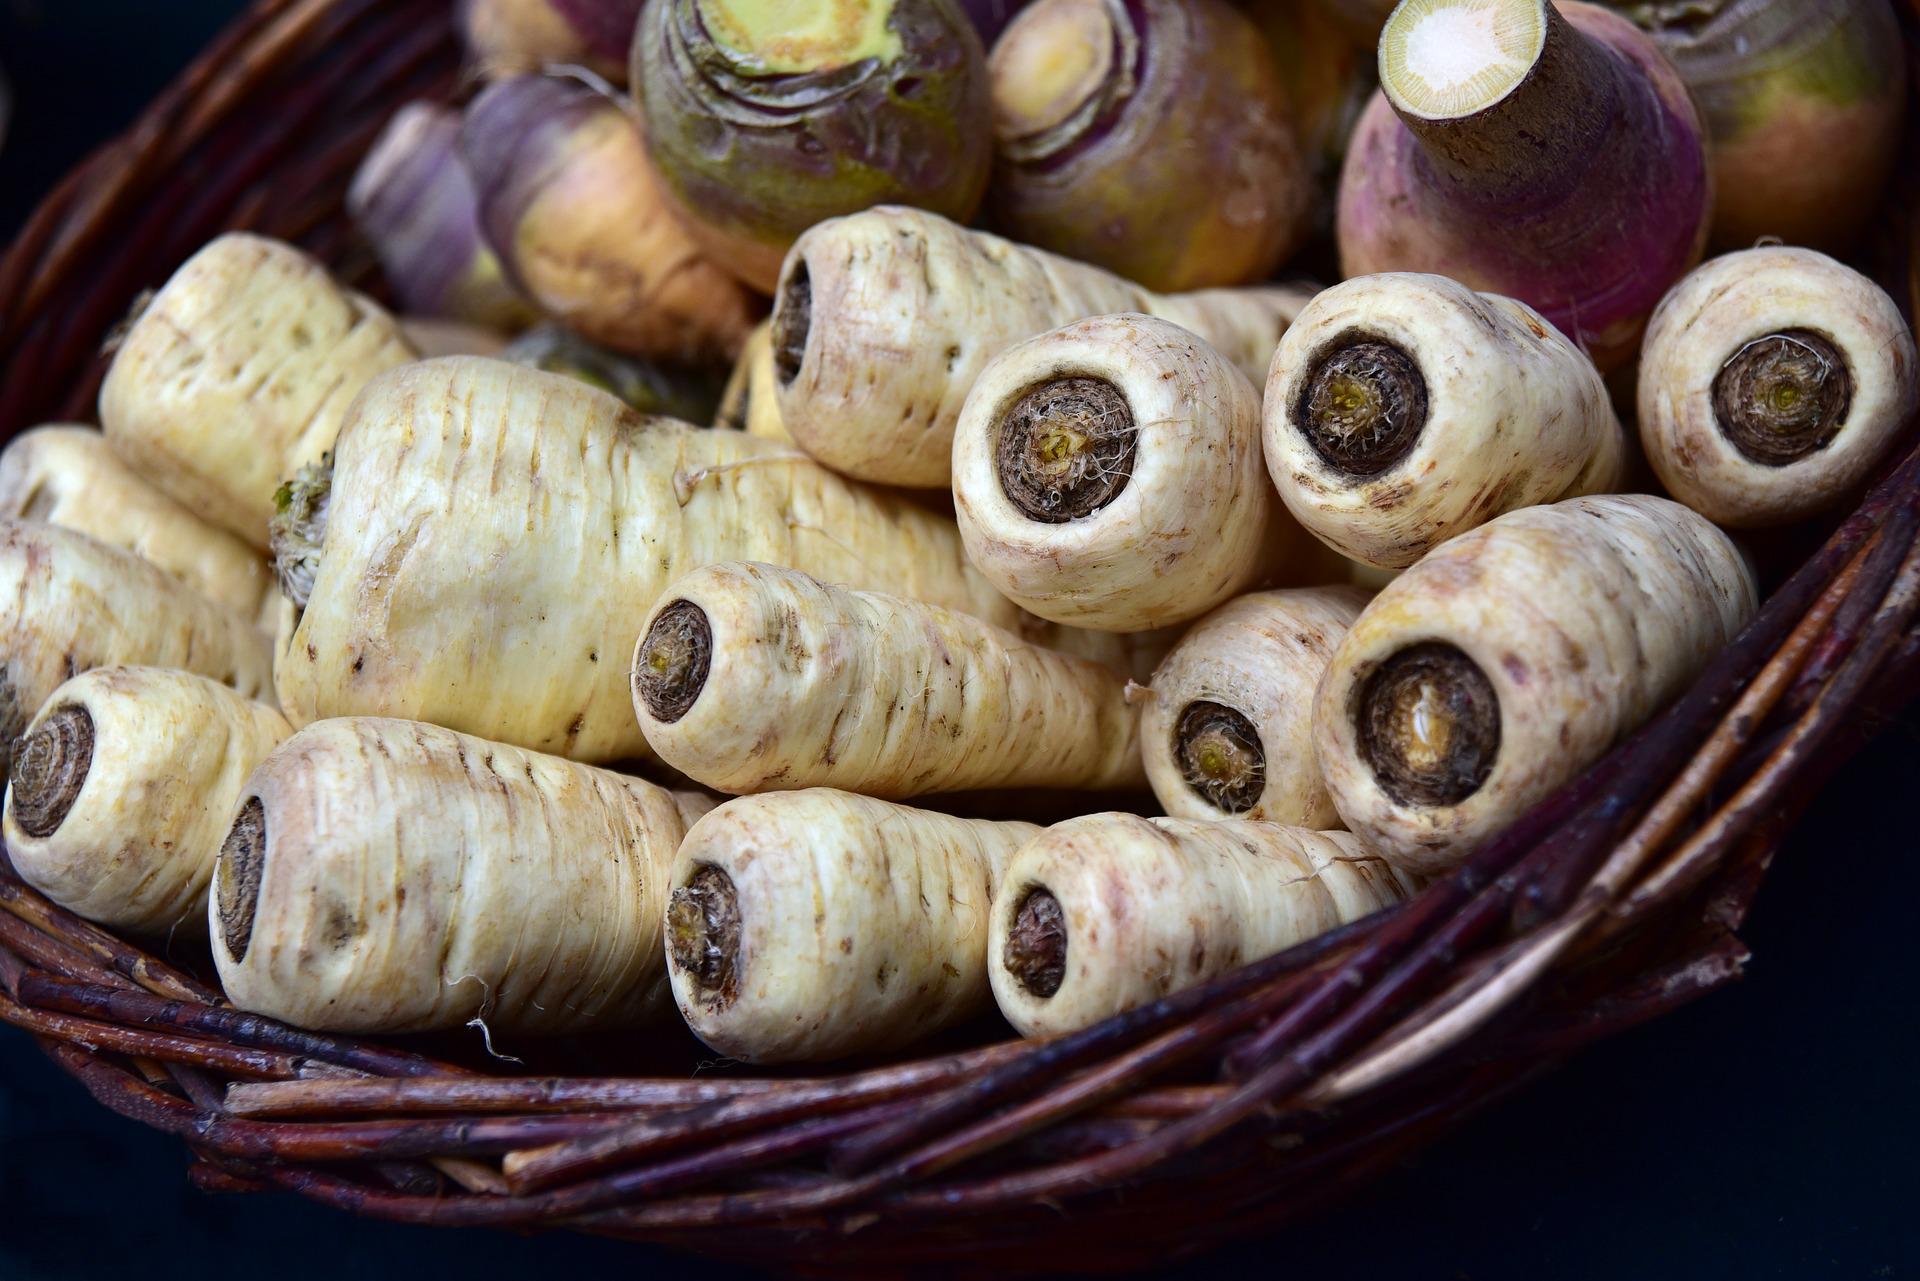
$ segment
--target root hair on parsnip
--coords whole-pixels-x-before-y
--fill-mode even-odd
[[[652,716],[663,723],[672,724],[686,715],[704,690],[711,667],[713,636],[710,622],[702,607],[684,599],[673,601],[658,613],[637,653],[633,671],[634,690]]]
[[[1088,516],[1107,506],[1124,490],[1132,474],[1138,441],[1138,425],[1125,395],[1105,378],[1068,374],[1039,384],[1021,395],[1000,419],[995,450],[995,464],[1005,496],[1024,514],[1039,523],[1062,524]]]
[[[1068,944],[1067,929],[1063,911],[1057,897],[1044,886],[1029,886],[1016,909],[1003,951],[1003,963],[1009,972],[1027,992],[1041,999],[1051,998],[1061,987],[1064,977]]]
[[[90,772],[95,744],[95,725],[85,707],[65,706],[50,713],[15,748],[10,780],[12,812],[15,823],[30,836],[43,839],[54,835],[73,806]]]
[[[1258,803],[1266,784],[1266,758],[1257,727],[1242,711],[1210,700],[1194,700],[1181,711],[1174,730],[1174,754],[1187,784],[1210,804],[1229,815],[1243,815]]]
[[[267,843],[267,826],[264,806],[258,796],[245,800],[221,849],[216,872],[216,891],[222,937],[227,950],[235,961],[243,961],[249,948],[262,881]]]
[[[1399,344],[1371,335],[1351,331],[1337,337],[1317,352],[1299,389],[1292,413],[1316,453],[1330,465],[1352,475],[1369,476],[1386,471],[1413,449],[1429,418],[1427,383],[1416,361]]]
[[[668,950],[675,966],[693,978],[703,996],[728,1005],[737,994],[738,977],[737,966],[741,927],[737,890],[726,871],[707,863],[698,867],[685,886],[672,891],[667,912]]]
[[[1454,645],[1430,642],[1404,648],[1384,661],[1361,687],[1356,715],[1361,751],[1384,791],[1401,805],[1442,807],[1459,804],[1478,790],[1493,769],[1500,748],[1500,709],[1497,694],[1481,667]]]

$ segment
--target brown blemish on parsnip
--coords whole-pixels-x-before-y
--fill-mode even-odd
[[[1355,715],[1361,754],[1384,791],[1398,804],[1438,808],[1458,804],[1478,790],[1491,771],[1500,746],[1500,713],[1497,695],[1483,670],[1456,646],[1429,641],[1406,648],[1391,656],[1367,679],[1360,693]]]
[[[1417,364],[1398,344],[1359,331],[1338,335],[1316,354],[1292,405],[1293,417],[1317,454],[1330,465],[1352,475],[1373,476],[1386,470],[1410,452],[1426,424],[1428,409],[1426,382]]]
[[[1711,394],[1715,422],[1727,439],[1749,460],[1767,466],[1783,466],[1826,446],[1845,424],[1853,396],[1853,376],[1844,355],[1827,337],[1806,329],[1790,329],[1750,339],[1728,357],[1713,381]]]
[[[1063,982],[1068,943],[1064,914],[1056,896],[1044,887],[1036,886],[1029,889],[1017,908],[1003,951],[1003,961],[1007,970],[1026,991],[1040,999],[1051,998]]]
[[[1244,814],[1256,805],[1266,785],[1266,760],[1257,729],[1241,711],[1210,700],[1196,700],[1185,705],[1175,723],[1173,751],[1186,784],[1209,804],[1229,815]]]
[[[95,744],[95,727],[90,713],[83,707],[67,705],[52,712],[16,746],[11,777],[13,816],[20,828],[30,836],[43,839],[53,835],[75,803],[89,773]]]
[[[713,641],[710,621],[702,608],[684,599],[672,602],[658,613],[637,653],[632,676],[634,691],[655,719],[667,725],[678,721],[689,711],[704,689],[710,669]]]
[[[215,887],[224,943],[235,962],[244,961],[250,942],[262,880],[267,838],[267,828],[263,805],[259,797],[248,797],[220,850]]]
[[[741,927],[736,887],[725,870],[705,863],[696,869],[687,885],[672,891],[666,918],[669,954],[676,968],[691,977],[706,998],[727,1005],[737,995],[737,966]]]
[[[1024,393],[1003,416],[996,432],[995,469],[1007,499],[1032,520],[1059,525],[1091,514],[1110,504],[1131,478],[1138,441],[1138,430],[1130,404],[1119,389],[1103,378],[1071,375],[1040,384]]]

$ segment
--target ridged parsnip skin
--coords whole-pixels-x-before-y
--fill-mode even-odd
[[[248,697],[260,696],[271,687],[270,642],[251,620],[211,601],[138,556],[79,533],[47,525],[0,519],[0,662],[0,774],[16,739],[49,696],[66,680],[99,666],[134,664],[185,669],[215,678]]]
[[[999,874],[1014,850],[1042,830],[1033,824],[955,818],[828,788],[739,798],[725,803],[694,825],[675,860],[672,885],[681,890],[704,868],[719,868],[731,882],[738,907],[738,946],[730,987],[710,988],[670,957],[668,968],[676,1003],[694,1033],[717,1052],[751,1063],[817,1061],[894,1049],[988,1009],[987,916]]]
[[[1263,405],[1266,466],[1289,511],[1306,528],[1343,556],[1382,568],[1405,568],[1439,543],[1511,509],[1616,489],[1623,476],[1625,439],[1603,383],[1592,362],[1534,309],[1511,298],[1474,291],[1440,275],[1395,272],[1353,278],[1320,293],[1302,310],[1274,353]],[[1424,378],[1427,412],[1424,426],[1402,457],[1374,475],[1355,474],[1323,456],[1307,434],[1304,403],[1324,357],[1360,341],[1397,345]]]
[[[779,405],[789,432],[813,457],[848,476],[905,486],[938,487],[948,484],[954,431],[965,397],[990,360],[1014,344],[1084,317],[1123,312],[1152,314],[1198,333],[1256,383],[1264,374],[1279,336],[1313,291],[1301,286],[1268,286],[1159,296],[1104,270],[974,231],[922,210],[883,207],[817,224],[801,236],[786,259],[774,314],[776,355],[784,333],[801,334],[792,319],[796,281],[805,273],[810,313],[797,373],[781,367]]]
[[[1750,618],[1757,605],[1756,580],[1741,553],[1723,532],[1678,503],[1649,495],[1584,497],[1513,512],[1445,543],[1385,587],[1350,628],[1320,685],[1315,708],[1315,743],[1326,784],[1346,825],[1371,848],[1407,871],[1430,875],[1456,867],[1472,849],[1584,768],[1675,696]],[[1452,645],[1478,666],[1498,699],[1498,748],[1484,782],[1457,804],[1403,804],[1389,795],[1363,756],[1355,717],[1369,676],[1402,649],[1435,642]]]
[[[235,1006],[309,1028],[359,1033],[455,1028],[481,1017],[494,1035],[558,1033],[632,1023],[650,1013],[662,992],[661,928],[671,861],[689,823],[707,808],[704,799],[682,797],[641,780],[410,721],[344,717],[308,726],[283,743],[249,776],[234,815],[238,821],[256,800],[265,828],[255,897],[245,895],[231,840],[216,867],[209,918],[219,979]]]
[[[131,552],[164,570],[212,600],[250,618],[259,617],[275,584],[266,562],[253,547],[206,521],[149,483],[122,461],[101,432],[85,426],[48,425],[20,433],[0,453],[0,517],[42,522],[73,530]]]
[[[103,667],[84,673],[56,689],[27,730],[29,737],[53,713],[82,708],[92,725],[91,759],[77,794],[56,828],[46,836],[31,835],[16,819],[13,788],[8,790],[4,830],[8,853],[22,878],[68,910],[111,928],[144,934],[204,933],[209,880],[243,785],[254,767],[294,729],[275,709],[193,673],[149,667]]]
[[[1022,1035],[1040,1036],[1072,1031],[1223,974],[1402,900],[1417,888],[1411,879],[1367,852],[1350,834],[1239,820],[1201,821],[1110,813],[1080,817],[1048,828],[1013,855],[994,894],[988,957],[992,991],[1002,1013]],[[1042,998],[1007,968],[1008,939],[1028,895],[1040,888],[1057,899],[1066,933],[1064,966],[1057,990]]]
[[[796,570],[737,561],[704,567],[668,586],[643,630],[634,657],[634,710],[649,744],[666,763],[705,786],[732,793],[828,786],[893,799],[937,792],[1013,787],[1110,789],[1143,785],[1135,710],[1127,704],[1124,676],[1101,664],[1056,653],[964,614],[895,596],[829,586]],[[683,601],[701,609],[710,632],[710,660],[703,687],[684,714],[668,722],[655,714],[641,691],[655,618]]]
[[[320,562],[310,599],[275,674],[282,705],[296,724],[338,714],[403,716],[586,761],[620,760],[648,754],[631,706],[627,663],[648,614],[670,582],[699,565],[740,558],[792,565],[824,580],[884,589],[967,612],[1052,644],[1090,642],[1117,663],[1123,656],[1106,638],[1072,637],[1025,617],[967,563],[953,521],[840,479],[792,449],[746,436],[640,416],[604,392],[557,375],[477,358],[448,358],[397,370],[368,387],[340,441]]]
[[[794,443],[780,415],[770,335],[770,321],[762,321],[749,335],[730,375],[714,426],[746,431],[749,435],[786,444]]]
[[[1338,827],[1340,821],[1321,778],[1312,743],[1313,702],[1317,685],[1334,651],[1372,594],[1366,589],[1343,585],[1250,593],[1227,603],[1195,623],[1156,669],[1141,709],[1140,732],[1145,770],[1157,798],[1170,816],[1193,819],[1244,819],[1323,829]],[[1214,802],[1187,780],[1175,741],[1187,708],[1201,702],[1217,704],[1243,716],[1258,734],[1265,779],[1249,807],[1234,813]]]
[[[1750,527],[1791,523],[1834,505],[1864,480],[1906,427],[1920,401],[1920,363],[1913,336],[1892,299],[1873,281],[1822,253],[1801,247],[1777,246],[1745,250],[1712,260],[1682,280],[1662,301],[1650,322],[1639,368],[1638,413],[1641,443],[1661,482],[1673,496],[1724,527]],[[1722,429],[1714,404],[1714,388],[1723,370],[1752,342],[1793,330],[1824,336],[1842,358],[1851,387],[1850,402],[1830,441],[1790,461],[1774,466],[1746,455]]]
[[[202,517],[265,550],[275,491],[283,480],[330,449],[353,399],[373,376],[417,358],[394,319],[370,300],[337,284],[320,264],[290,245],[245,233],[228,233],[212,241],[178,270],[133,323],[106,376],[99,399],[100,422],[113,447],[143,476]]]
[[[1280,571],[1306,542],[1277,501],[1260,461],[1260,394],[1226,357],[1187,329],[1151,316],[1125,314],[1087,318],[1020,343],[989,362],[968,394],[953,441],[955,511],[969,558],[1004,594],[1035,614],[1064,624],[1111,631],[1140,631],[1188,621]],[[1060,523],[1033,518],[1008,495],[1000,454],[1006,419],[1036,386],[1077,378],[1103,380],[1121,394],[1137,429],[1129,476],[1109,502],[1086,515]]]

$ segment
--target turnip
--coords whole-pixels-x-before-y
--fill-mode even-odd
[[[1240,284],[1265,279],[1298,247],[1306,232],[1314,175],[1295,132],[1288,92],[1261,31],[1225,0],[1039,0],[1025,9],[993,47],[990,65],[996,157],[988,204],[996,227],[1017,241],[1100,265],[1158,291]]]
[[[276,564],[304,611],[280,656],[275,677],[283,706],[295,724],[334,715],[398,715],[588,761],[618,760],[647,753],[630,701],[627,662],[651,610],[672,581],[699,565],[742,559],[789,565],[827,581],[888,591],[965,612],[1043,642],[1123,663],[1127,648],[1114,640],[1064,632],[1027,618],[967,564],[954,522],[917,506],[846,482],[792,449],[743,435],[644,418],[605,393],[568,379],[500,362],[451,357],[412,365],[375,382],[358,402],[332,468],[295,486],[288,509],[318,518],[288,523]]]
[[[146,934],[201,933],[205,930],[207,886],[240,789],[256,764],[294,730],[277,711],[202,676],[156,667],[98,667],[59,686],[17,743],[6,799],[4,828],[7,851],[21,877],[62,906],[111,928]]]
[[[1190,331],[1149,316],[1121,314],[1075,322],[1009,348],[986,365],[965,401],[954,437],[953,476],[956,513],[969,558],[1003,593],[1041,618],[1104,630],[1139,631],[1187,621],[1279,571],[1307,543],[1275,497],[1260,461],[1259,393],[1226,357]]]
[[[493,1033],[557,1033],[631,1023],[651,1013],[662,995],[662,927],[670,863],[688,824],[712,803],[614,773],[425,725],[400,720],[342,718],[308,726],[281,744],[245,781],[215,868],[208,918],[221,985],[236,1007],[314,1029],[370,1033],[445,1029],[480,1020]]]
[[[101,389],[98,412],[108,440],[136,471],[198,515],[264,550],[280,481],[330,449],[350,403],[372,377],[416,358],[391,316],[369,300],[339,286],[320,264],[293,247],[248,233],[228,233],[211,242],[185,263],[140,313],[119,348]]]
[[[1341,818],[1369,849],[1416,875],[1438,873],[1457,865],[1470,850],[1591,763],[1673,697],[1730,641],[1757,607],[1754,574],[1723,532],[1677,502],[1636,495],[1577,498],[1509,513],[1439,546],[1381,590],[1341,641],[1318,690],[1314,723],[1315,746],[1324,778]]]
[[[1355,586],[1253,592],[1227,603],[1195,623],[1157,667],[1141,707],[1140,733],[1146,774],[1162,806],[1172,817],[1261,820],[1319,829],[1339,826],[1339,819],[1321,779],[1312,746],[1313,694],[1334,650],[1370,595]]]
[[[609,80],[624,85],[627,73],[627,58],[644,0],[458,0],[457,18],[475,71],[486,79],[542,71],[555,65],[580,65]]]
[[[213,601],[247,618],[261,619],[274,583],[266,562],[256,550],[224,529],[216,528],[144,480],[122,461],[100,432],[84,426],[47,425],[14,436],[0,455],[0,517],[42,522],[82,533],[154,564]]]
[[[716,1051],[751,1063],[821,1060],[894,1049],[988,1009],[988,913],[999,875],[1014,850],[1042,829],[1027,823],[961,819],[826,788],[739,798],[725,803],[694,824],[675,859],[666,927],[668,970],[676,1002],[692,1030]]]
[[[813,457],[845,474],[882,483],[940,488],[949,484],[954,430],[965,397],[989,361],[1013,344],[1082,318],[1120,312],[1145,312],[1188,328],[1211,344],[1258,384],[1285,327],[1313,291],[1292,286],[1200,291],[1185,295],[1158,296],[1108,272],[973,231],[922,211],[888,207],[817,225],[800,238],[788,258],[775,304],[772,339],[781,413],[789,432]]]
[[[1510,509],[1617,488],[1622,479],[1625,439],[1601,379],[1591,362],[1533,309],[1513,299],[1475,292],[1442,276],[1388,272],[1349,280],[1316,296],[1297,317],[1275,353],[1264,402],[1266,466],[1289,511],[1302,525],[1343,556],[1382,568],[1404,568],[1437,544]]]
[[[991,989],[1003,1015],[1025,1036],[1069,1032],[1225,973],[1401,900],[1417,887],[1409,877],[1367,853],[1352,835],[1240,820],[1200,821],[1109,813],[1076,818],[1049,828],[1017,850],[1001,875],[991,909],[988,954]]]
[[[1127,704],[1124,675],[1100,664],[1050,651],[970,616],[892,595],[828,586],[796,570],[751,563],[721,563],[678,578],[664,591],[633,654],[633,707],[648,743],[666,763],[703,785],[734,794],[825,785],[891,799],[936,792],[1013,787],[1118,788],[1144,784],[1133,708]]]
[[[847,0],[799,5],[768,0],[661,0],[647,8],[634,43],[631,76],[644,119],[648,151],[694,233],[717,261],[762,292],[771,292],[793,239],[818,222],[880,204],[912,204],[964,221],[974,216],[988,181],[992,152],[983,46],[973,25],[952,0]]]
[[[1639,369],[1639,430],[1645,453],[1669,493],[1722,526],[1780,525],[1805,518],[1837,503],[1860,484],[1906,429],[1920,404],[1920,361],[1913,336],[1893,300],[1871,280],[1815,250],[1774,246],[1734,253],[1711,261],[1688,276],[1664,299],[1650,323]]]
[[[1631,357],[1647,315],[1667,288],[1700,258],[1712,204],[1702,127],[1684,84],[1648,36],[1617,15],[1576,1],[1557,6],[1546,0],[1405,0],[1386,23],[1378,45],[1381,84],[1351,139],[1341,186],[1338,217],[1342,271],[1348,277],[1386,271],[1434,271],[1476,288],[1525,301],[1591,355],[1604,373]]]

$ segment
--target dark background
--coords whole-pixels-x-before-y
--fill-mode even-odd
[[[1388,1278],[1502,1279],[1914,1277],[1920,1270],[1913,1143],[1920,1137],[1920,1023],[1912,986],[1920,881],[1913,783],[1920,718],[1910,713],[1830,786],[1782,852],[1744,935],[1755,953],[1746,981],[1664,1021],[1601,1046],[1472,1123],[1344,1209],[1271,1238],[1196,1259],[1157,1274],[1197,1278],[1254,1269],[1330,1281]],[[188,1188],[181,1145],[103,1111],[15,1030],[0,1026],[0,1281],[104,1277],[201,1278],[234,1268],[279,1279],[454,1276],[466,1281],[546,1275],[693,1273],[693,1261],[657,1250],[575,1238],[437,1232],[358,1221],[288,1198],[214,1198]],[[118,130],[239,5],[235,0],[0,0],[0,62],[15,87],[14,118],[0,156],[0,235],[10,239],[40,194],[89,148]],[[701,1263],[705,1281],[757,1275]]]

